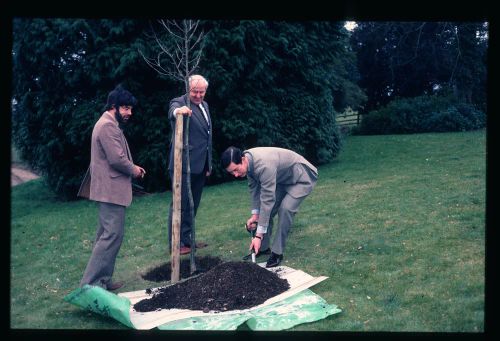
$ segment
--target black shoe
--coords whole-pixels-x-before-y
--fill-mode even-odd
[[[273,252],[272,252],[266,264],[266,268],[268,268],[275,267],[279,265],[283,258],[283,256],[282,254],[280,255]]]
[[[271,249],[269,248],[265,250],[259,252],[258,256],[262,255],[266,255],[271,254]]]
[[[266,255],[271,253],[271,249],[269,248],[263,251],[260,251],[259,254],[256,255],[256,258],[260,257],[262,255]],[[244,261],[251,260],[251,253],[247,255],[242,258]]]

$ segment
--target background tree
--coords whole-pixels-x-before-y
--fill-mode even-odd
[[[205,33],[198,30],[199,21],[187,20],[178,21],[172,20],[158,20],[164,31],[165,40],[160,39],[156,30],[152,29],[152,35],[161,51],[153,58],[147,57],[139,50],[147,64],[160,74],[182,82],[184,86],[186,95],[190,92],[190,78],[198,67],[202,55]],[[180,116],[176,118],[175,131],[175,138],[174,167],[172,183],[173,193],[172,241],[171,262],[172,283],[179,281],[180,273],[179,243],[180,239],[182,182],[182,169],[186,168],[186,184],[192,225],[191,238],[192,244],[196,245],[194,211],[194,203],[191,188],[190,154],[189,150],[190,116]],[[196,247],[192,247],[190,254],[190,270],[193,275],[197,270],[195,256]],[[187,95],[187,107],[190,108],[190,95]],[[183,148],[178,147],[183,140]],[[184,153],[186,155],[183,166]]]
[[[132,117],[133,123],[125,128],[135,161],[149,170],[156,170],[142,184],[147,188],[166,189],[167,154],[164,139],[169,130],[168,123],[164,118],[164,104],[173,93],[168,91],[172,86],[152,73],[148,73],[136,48],[145,44],[143,34],[148,22],[133,20],[44,19],[19,18],[13,21],[13,98],[15,102],[12,119],[12,138],[23,159],[45,176],[51,188],[63,198],[74,199],[84,173],[90,161],[90,139],[93,126],[101,114],[109,91],[121,82],[138,98],[139,104]]]
[[[203,64],[200,71],[210,79],[209,99],[214,113],[214,139],[215,157],[231,144],[245,148],[257,146],[279,146],[297,151],[316,164],[328,162],[336,156],[340,148],[340,137],[335,122],[337,95],[345,100],[343,105],[357,107],[363,99],[363,94],[355,83],[355,74],[351,71],[356,59],[348,47],[347,33],[341,22],[327,22],[209,21],[204,23],[208,33],[204,54],[208,62]]]
[[[74,199],[90,158],[90,140],[92,127],[101,113],[108,93],[120,81],[140,100],[132,118],[133,122],[125,130],[135,161],[148,169],[148,176],[141,184],[148,192],[168,190],[167,153],[171,133],[166,115],[169,101],[179,93],[179,84],[161,77],[145,64],[137,51],[141,50],[151,56],[156,43],[144,34],[150,29],[147,20],[44,19],[16,18],[13,27],[13,101],[13,139],[23,158],[45,175],[50,185],[62,198]],[[335,123],[335,114],[346,106],[360,107],[365,97],[357,85],[356,58],[349,44],[347,32],[341,22],[232,21],[201,21],[202,29],[207,32],[203,64],[199,70],[211,83],[206,97],[210,100],[213,117],[214,138],[213,142],[214,172],[210,181],[214,183],[227,180],[219,166],[218,157],[228,145],[233,144],[245,148],[261,145],[278,146],[295,150],[317,165],[331,161],[340,151],[341,139]]]
[[[487,67],[488,31],[487,23],[467,22],[456,23],[454,29],[456,33],[455,40],[457,57],[451,77],[449,82],[456,97],[462,99],[464,103],[476,105],[481,110],[486,111],[486,105],[487,101],[486,94]]]
[[[467,104],[473,104],[480,109],[486,111],[486,73],[485,60],[487,48],[487,24],[477,22],[457,23],[443,22],[359,22],[351,37],[351,45],[357,56],[359,73],[362,75],[359,84],[369,98],[363,111],[368,112],[386,104],[396,98],[430,95],[446,88],[452,89],[458,100]]]

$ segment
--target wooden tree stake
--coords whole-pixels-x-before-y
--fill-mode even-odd
[[[171,266],[171,284],[178,282],[180,278],[180,236],[181,214],[181,202],[182,180],[182,165],[183,143],[183,115],[178,114],[176,118],[175,134],[174,163],[173,195],[173,205],[172,228],[172,235]]]

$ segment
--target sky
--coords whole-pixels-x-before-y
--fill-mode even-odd
[[[352,21],[347,21],[344,26],[347,30],[351,31],[357,26],[356,22]]]

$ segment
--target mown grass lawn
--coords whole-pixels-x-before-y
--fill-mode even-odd
[[[317,322],[297,326],[290,330],[312,331],[484,332],[485,281],[486,131],[471,132],[377,136],[351,136],[346,139],[343,151],[334,162],[319,167],[319,181],[314,191],[302,204],[286,246],[284,265],[300,269],[315,276],[326,275],[328,279],[311,288],[329,303],[339,306],[342,312]],[[37,329],[126,329],[119,322],[86,311],[63,301],[63,297],[77,288],[90,254],[97,221],[96,204],[89,201],[59,202],[40,179],[13,188],[11,195],[10,328]],[[127,211],[126,235],[116,263],[115,279],[127,282],[122,291],[133,291],[159,285],[141,279],[141,273],[169,261],[166,224],[171,192],[164,192],[136,198]],[[243,227],[249,213],[249,198],[245,180],[205,188],[197,219],[197,239],[209,242],[209,247],[197,251],[198,256],[213,255],[228,260],[239,260],[247,253],[249,238]]]

